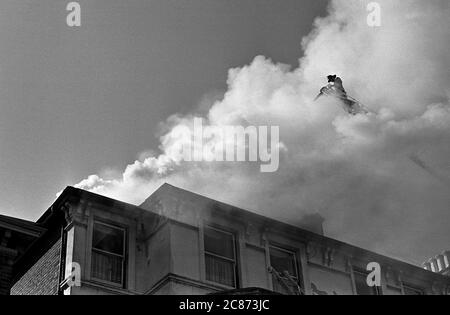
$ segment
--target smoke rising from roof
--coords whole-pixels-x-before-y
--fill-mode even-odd
[[[127,166],[120,178],[106,179],[93,175],[80,182],[77,187],[136,204],[141,202],[162,183],[166,182],[294,224],[305,214],[319,212],[326,218],[325,231],[329,236],[385,254],[418,263],[447,248],[450,237],[450,195],[449,186],[411,162],[410,157],[426,149],[426,160],[419,159],[423,165],[433,164],[433,171],[449,179],[450,137],[450,18],[450,9],[448,0],[430,0],[378,1],[382,9],[382,26],[378,28],[367,27],[366,1],[352,0],[335,0],[330,3],[328,15],[315,21],[314,30],[302,42],[304,54],[295,70],[284,64],[277,64],[265,57],[257,56],[250,65],[229,70],[227,91],[221,100],[212,103],[205,119],[212,126],[237,125],[279,125],[282,144],[279,172],[260,174],[258,165],[250,163],[182,162],[181,148],[187,139],[179,131],[183,125],[190,127],[196,115],[170,117],[164,124],[165,133],[161,137],[160,154],[149,155]],[[312,101],[330,73],[338,73],[343,79],[348,93],[362,101],[376,114],[349,116],[332,99],[323,99],[316,103]],[[213,136],[208,143],[213,145],[216,140]]]

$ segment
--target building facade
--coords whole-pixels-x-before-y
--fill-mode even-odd
[[[205,294],[244,291],[307,295],[442,295],[450,293],[450,278],[324,236],[320,218],[313,216],[306,218],[303,228],[289,225],[165,184],[138,207],[71,187],[67,188],[36,223],[41,232],[27,250],[15,261],[12,276],[11,294],[64,294],[69,295],[92,294],[162,295],[167,294]],[[369,287],[366,282],[369,272],[367,267],[372,262],[380,266],[381,287]]]
[[[13,279],[13,270],[15,263],[27,250],[32,244],[45,230],[32,222],[0,215],[0,295],[9,295]]]

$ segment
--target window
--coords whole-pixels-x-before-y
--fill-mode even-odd
[[[381,295],[381,288],[368,286],[367,281],[368,273],[361,271],[354,271],[355,282],[357,295]]]
[[[208,227],[204,229],[205,264],[206,272],[206,280],[235,288],[237,287],[237,270],[236,249],[235,238],[233,234],[215,229],[215,228]]]
[[[311,284],[311,291],[313,295],[354,295],[353,284],[352,279],[350,274],[326,267],[322,265],[317,265],[311,262],[308,266],[308,271]]]
[[[92,251],[91,274],[92,278],[110,283],[119,286],[124,286],[125,254],[126,233],[125,229],[106,224],[105,223],[95,222],[94,225]]]
[[[414,288],[410,286],[404,285],[404,291],[405,295],[424,295],[423,291],[420,289]]]
[[[277,247],[271,246],[270,249],[270,263],[272,270],[272,274],[273,290],[280,293],[287,294],[295,294],[300,293],[301,290],[299,282],[298,269],[297,265],[297,261],[295,253],[287,250],[282,249]]]

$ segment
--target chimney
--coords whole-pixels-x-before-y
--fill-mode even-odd
[[[316,213],[314,214],[310,214],[304,215],[301,219],[299,223],[299,227],[301,228],[320,235],[324,235],[323,223],[325,220],[320,214]]]

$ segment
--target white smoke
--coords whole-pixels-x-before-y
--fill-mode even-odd
[[[278,125],[285,150],[281,151],[280,169],[277,173],[261,174],[258,166],[250,163],[189,163],[181,161],[181,148],[187,139],[180,131],[182,126],[191,126],[194,116],[173,116],[166,121],[167,132],[161,137],[160,154],[147,157],[127,166],[121,178],[111,180],[92,175],[75,186],[138,205],[164,182],[200,193],[295,224],[304,213],[319,212],[326,218],[326,232],[330,236],[386,254],[418,263],[447,248],[450,237],[449,223],[450,187],[446,179],[450,178],[449,160],[450,156],[450,53],[450,12],[448,0],[386,0],[378,1],[382,9],[382,25],[378,29],[367,26],[366,0],[335,0],[330,3],[328,17],[316,19],[314,29],[302,44],[304,56],[296,70],[258,55],[249,66],[229,70],[227,91],[221,100],[212,104],[205,118],[210,125]],[[326,83],[326,75],[336,73],[342,77],[348,93],[364,102],[375,113],[367,116],[348,116],[335,101],[328,99],[313,103],[319,88]],[[420,159],[410,159],[421,151]]]

